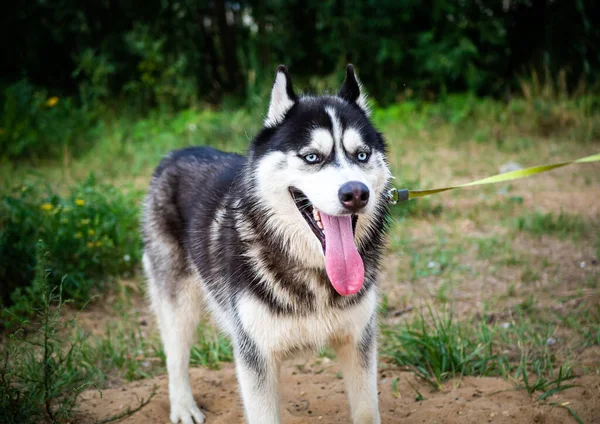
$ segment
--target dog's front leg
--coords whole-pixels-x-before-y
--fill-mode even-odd
[[[348,339],[338,343],[334,346],[336,350],[338,359],[342,366],[345,383],[348,394],[351,411],[354,424],[380,424],[380,417],[378,407],[377,374],[377,355],[375,325],[374,316],[361,334],[360,339]]]
[[[238,379],[248,424],[280,424],[279,396],[279,379],[280,363],[272,356],[260,352],[257,345],[246,334],[240,334],[234,342],[234,352]]]

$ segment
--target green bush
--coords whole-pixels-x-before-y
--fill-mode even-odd
[[[82,104],[82,108],[91,114],[102,109],[103,103],[107,101],[110,94],[109,83],[109,78],[115,71],[115,67],[106,55],[99,54],[92,49],[88,48],[74,58],[78,65],[71,76],[78,81],[79,95]]]
[[[38,288],[30,284],[34,279],[36,264],[35,245],[38,240],[43,240],[49,252],[47,259],[51,271],[48,276],[48,283],[54,287],[62,283],[64,297],[81,302],[87,301],[94,290],[100,290],[111,277],[131,274],[140,260],[141,244],[138,226],[138,208],[136,203],[137,195],[126,195],[112,186],[100,185],[91,176],[71,190],[69,195],[61,196],[39,181],[34,184],[23,185],[1,199],[0,206],[0,279],[3,283],[0,293],[0,302],[17,315],[27,315],[30,305],[30,299],[38,299]]]
[[[125,2],[22,2],[19,8],[4,7],[3,29],[8,36],[0,38],[5,66],[2,71],[2,80],[13,81],[25,75],[42,85],[74,92],[74,84],[68,78],[81,63],[73,57],[91,49],[100,57],[105,57],[114,69],[107,81],[112,96],[131,95],[142,109],[149,103],[187,106],[197,98],[220,103],[226,95],[247,95],[249,100],[260,91],[261,80],[271,82],[275,66],[281,61],[288,65],[297,81],[318,78],[343,78],[342,65],[349,61],[357,64],[362,79],[373,95],[383,104],[390,104],[408,92],[430,100],[446,93],[468,91],[483,95],[500,96],[518,87],[518,79],[524,70],[547,68],[553,75],[563,71],[569,92],[574,91],[580,82],[598,83],[600,66],[597,49],[600,39],[597,1],[591,0],[565,1],[542,0],[533,2],[526,0],[484,2],[480,0],[449,1],[388,0],[347,2],[299,1],[238,2],[154,1],[133,0]],[[530,19],[543,14],[544,19]]]
[[[0,104],[0,156],[12,159],[32,158],[37,159],[48,159],[79,152],[90,145],[89,140],[84,136],[90,126],[92,116],[88,117],[85,109],[78,106],[69,98],[60,98],[56,96],[49,96],[45,90],[38,90],[26,80],[21,80],[5,89]]]
[[[163,36],[158,38],[148,25],[137,23],[132,30],[124,35],[125,44],[137,62],[135,77],[124,85],[124,92],[128,94],[141,111],[154,103],[160,107],[169,108],[181,108],[196,103],[197,91],[196,80],[188,74],[191,67],[189,58],[185,54],[170,51],[166,45],[167,37]]]

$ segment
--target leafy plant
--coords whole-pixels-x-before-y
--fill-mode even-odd
[[[79,96],[83,107],[87,112],[91,114],[95,113],[110,96],[109,79],[116,71],[114,64],[111,62],[107,55],[99,54],[91,48],[87,48],[80,54],[75,56],[74,59],[77,63],[77,67],[74,71],[72,76],[79,81]]]
[[[39,322],[39,326],[25,322],[21,328],[10,335],[6,344],[1,350],[3,362],[0,366],[0,421],[7,423],[34,423],[45,421],[56,423],[67,422],[73,417],[78,397],[84,389],[96,386],[99,375],[96,369],[88,364],[83,355],[82,348],[85,339],[76,339],[65,346],[62,341],[60,334],[72,331],[75,323],[75,317],[66,320],[63,315],[63,309],[66,303],[63,297],[62,285],[56,286],[48,283],[49,272],[47,266],[44,242],[39,242],[36,246],[36,256],[37,262],[35,283],[39,290],[39,308],[35,309],[35,317]]]
[[[49,252],[46,261],[51,270],[47,277],[47,283],[52,287],[61,286],[63,295],[81,304],[89,299],[93,291],[101,289],[111,277],[131,275],[140,259],[141,244],[138,227],[139,218],[135,195],[128,196],[113,187],[98,184],[91,174],[87,179],[73,188],[68,196],[61,196],[40,181],[23,185],[2,198],[0,206],[0,279],[4,282],[0,296],[3,304],[8,306],[11,313],[25,316],[40,299],[41,288],[34,278],[38,266],[35,246],[36,240],[43,240]]]
[[[194,80],[189,74],[189,60],[186,55],[170,52],[166,47],[166,36],[157,37],[149,26],[145,24],[137,23],[129,33],[125,34],[125,42],[129,49],[139,60],[137,67],[138,77],[125,84],[124,90],[132,96],[142,109],[149,103],[153,103],[163,107],[172,107],[179,108],[183,106],[189,106],[195,103],[197,87]]]

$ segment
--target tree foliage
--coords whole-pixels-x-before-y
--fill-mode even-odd
[[[97,101],[107,97],[124,96],[145,108],[163,105],[178,107],[199,99],[218,102],[226,95],[249,98],[262,89],[258,81],[270,80],[275,64],[284,63],[313,89],[319,88],[317,80],[341,76],[342,63],[355,62],[362,78],[378,101],[386,103],[411,94],[427,97],[458,91],[469,91],[482,95],[500,95],[517,86],[517,79],[533,69],[555,75],[561,70],[565,70],[570,90],[583,80],[595,84],[600,67],[600,4],[593,0],[393,0],[288,0],[212,0],[88,0],[33,0],[3,4],[0,20],[0,42],[3,54],[0,81],[6,86],[25,78],[35,85],[60,93],[80,96],[83,102]]]

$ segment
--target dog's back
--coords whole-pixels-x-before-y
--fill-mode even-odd
[[[227,153],[208,147],[191,147],[172,152],[162,160],[153,175],[150,186],[146,213],[159,212],[155,217],[146,215],[145,222],[154,226],[154,232],[158,228],[171,236],[183,241],[184,236],[181,225],[187,226],[196,212],[211,217],[221,201],[242,169],[245,158],[237,154]]]
[[[153,282],[164,281],[171,281],[174,285],[167,288],[172,296],[177,289],[177,280],[191,276],[186,252],[190,242],[190,233],[203,238],[207,233],[215,212],[241,171],[245,161],[245,157],[235,154],[222,152],[208,147],[191,147],[172,152],[162,160],[153,175],[144,208],[143,229],[145,253],[152,264],[151,268],[154,273],[168,273],[170,278],[155,278]],[[189,231],[193,221],[194,229]]]

